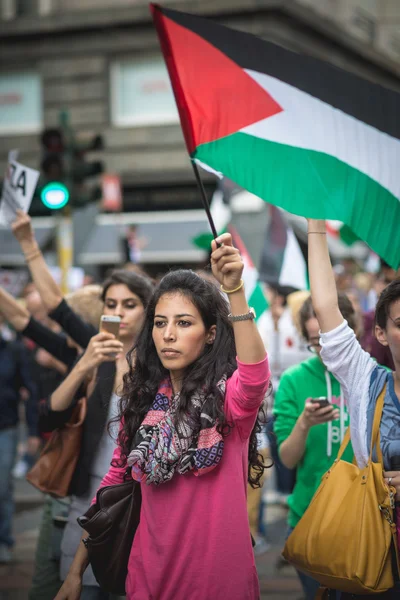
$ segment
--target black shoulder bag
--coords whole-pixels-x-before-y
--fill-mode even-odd
[[[125,581],[127,576],[128,562],[135,534],[140,521],[141,499],[141,491],[139,483],[130,478],[129,481],[115,485],[102,487],[97,493],[96,501],[85,514],[77,519],[78,523],[90,535],[82,541],[87,548],[90,562],[95,578],[103,590],[113,594],[125,595]],[[126,474],[131,477],[129,468]]]

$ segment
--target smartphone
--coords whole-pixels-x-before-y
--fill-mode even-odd
[[[115,335],[118,340],[121,320],[121,317],[117,316],[102,315],[100,319],[100,326],[99,328],[100,332],[107,332]]]
[[[323,396],[319,397],[310,399],[310,402],[314,404],[319,404],[319,408],[324,408],[331,405],[327,397],[324,397]]]

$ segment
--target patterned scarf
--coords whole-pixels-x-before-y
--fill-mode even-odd
[[[184,419],[180,419],[175,426],[175,417],[179,402],[179,394],[173,394],[171,383],[168,379],[161,384],[151,407],[144,419],[135,437],[133,450],[129,454],[127,462],[132,468],[132,476],[135,480],[157,485],[170,481],[175,473],[184,474],[191,471],[198,476],[207,473],[216,467],[222,458],[224,443],[222,435],[217,431],[218,422],[210,416],[207,398],[200,392],[196,392],[192,395],[191,404],[200,424],[200,432],[195,436],[193,432],[193,427]],[[216,384],[224,398],[226,387],[226,375]]]

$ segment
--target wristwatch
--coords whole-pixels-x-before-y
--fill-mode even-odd
[[[243,314],[239,315],[235,315],[229,314],[228,317],[231,322],[235,322],[249,320],[253,320],[256,318],[256,314],[254,308],[250,307],[248,313]]]

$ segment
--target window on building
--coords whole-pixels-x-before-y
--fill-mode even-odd
[[[16,16],[16,9],[15,0],[3,0],[3,2],[0,2],[0,16],[2,20],[11,20],[15,18]]]
[[[16,12],[17,16],[30,16],[38,14],[38,6],[39,2],[30,0],[15,0]]]
[[[117,126],[133,126],[175,123],[179,122],[178,113],[168,75],[163,59],[157,55],[149,57],[120,61],[112,65],[111,77],[112,121]]]
[[[3,20],[12,20],[21,17],[34,17],[48,14],[52,8],[52,0],[0,0],[0,18]]]
[[[20,72],[16,73],[4,73],[0,74],[0,135],[37,133],[42,128],[43,122],[42,93],[40,76],[32,72]]]

